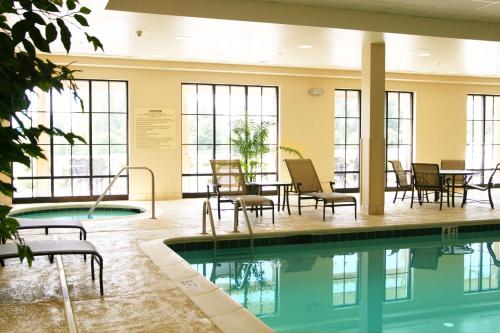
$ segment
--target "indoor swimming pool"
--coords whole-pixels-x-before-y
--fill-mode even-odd
[[[345,241],[276,246],[245,247],[228,249],[184,251],[178,252],[194,268],[277,332],[497,332],[500,322],[500,232],[492,231],[487,233],[467,233],[456,238],[443,240],[441,235],[355,241]]]

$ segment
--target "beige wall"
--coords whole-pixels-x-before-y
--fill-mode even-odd
[[[333,93],[336,88],[352,88],[359,89],[361,84],[358,72],[328,70],[207,64],[82,58],[52,57],[54,61],[65,64],[77,59],[75,69],[82,70],[77,76],[83,78],[120,79],[129,81],[129,92],[130,164],[152,167],[157,179],[157,195],[159,199],[180,198],[181,192],[181,82],[277,85],[280,89],[280,144],[297,148],[306,156],[313,159],[321,181],[326,182],[333,176]],[[483,93],[500,94],[500,80],[481,78],[462,78],[458,77],[388,74],[386,90],[415,91],[415,117],[416,125],[415,140],[416,160],[424,162],[438,162],[443,158],[465,158],[466,104],[467,93]],[[140,151],[135,148],[134,110],[141,107],[170,107],[176,109],[177,118],[176,148],[168,151]],[[142,199],[149,196],[149,179],[137,170],[130,177],[130,199]],[[324,89],[324,96],[308,96],[308,89],[313,87]],[[286,179],[288,174],[281,160],[286,156],[280,156],[280,178]]]

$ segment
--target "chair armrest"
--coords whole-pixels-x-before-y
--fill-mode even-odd
[[[295,190],[298,191],[296,192],[300,194],[301,192],[300,186],[303,184],[300,182],[298,182],[294,184]]]
[[[330,181],[329,184],[332,192],[335,192],[335,181]]]
[[[207,184],[207,193],[210,194],[208,193],[218,194],[220,192],[219,190],[221,186],[222,185],[216,184]],[[212,188],[211,190],[209,189]]]

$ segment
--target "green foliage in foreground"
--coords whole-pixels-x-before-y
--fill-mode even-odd
[[[0,193],[12,198],[15,190],[10,180],[13,175],[13,163],[20,163],[29,167],[31,159],[46,158],[38,143],[41,135],[62,136],[71,144],[78,140],[84,142],[83,138],[71,133],[66,133],[56,128],[51,129],[41,125],[34,127],[25,125],[30,117],[26,111],[30,105],[29,94],[38,91],[47,92],[52,89],[60,92],[67,87],[72,89],[74,96],[83,106],[83,102],[76,93],[76,85],[73,75],[75,71],[64,65],[58,65],[46,59],[38,58],[37,53],[51,53],[51,44],[61,42],[67,53],[71,49],[72,27],[85,34],[88,42],[93,45],[95,50],[103,48],[101,42],[95,37],[82,30],[89,26],[86,16],[91,12],[89,8],[80,5],[78,0],[0,0],[0,172]],[[30,267],[33,259],[32,253],[17,232],[19,223],[8,215],[12,207],[0,204],[0,238],[16,241],[21,261],[26,258]],[[14,121],[18,126],[14,127],[9,125]]]

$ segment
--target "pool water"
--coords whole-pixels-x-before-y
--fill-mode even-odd
[[[189,251],[179,252],[193,267],[277,332],[500,332],[500,232],[461,234],[458,239],[444,240],[440,236],[413,237],[357,241],[257,247],[252,251],[246,248]]]
[[[66,208],[50,209],[29,211],[11,214],[11,216],[16,218],[37,219],[68,219],[83,220],[88,219],[88,213],[91,207],[78,207],[76,208]],[[92,214],[92,219],[97,219],[119,217],[136,215],[142,213],[141,209],[133,208],[101,208],[97,207]]]

